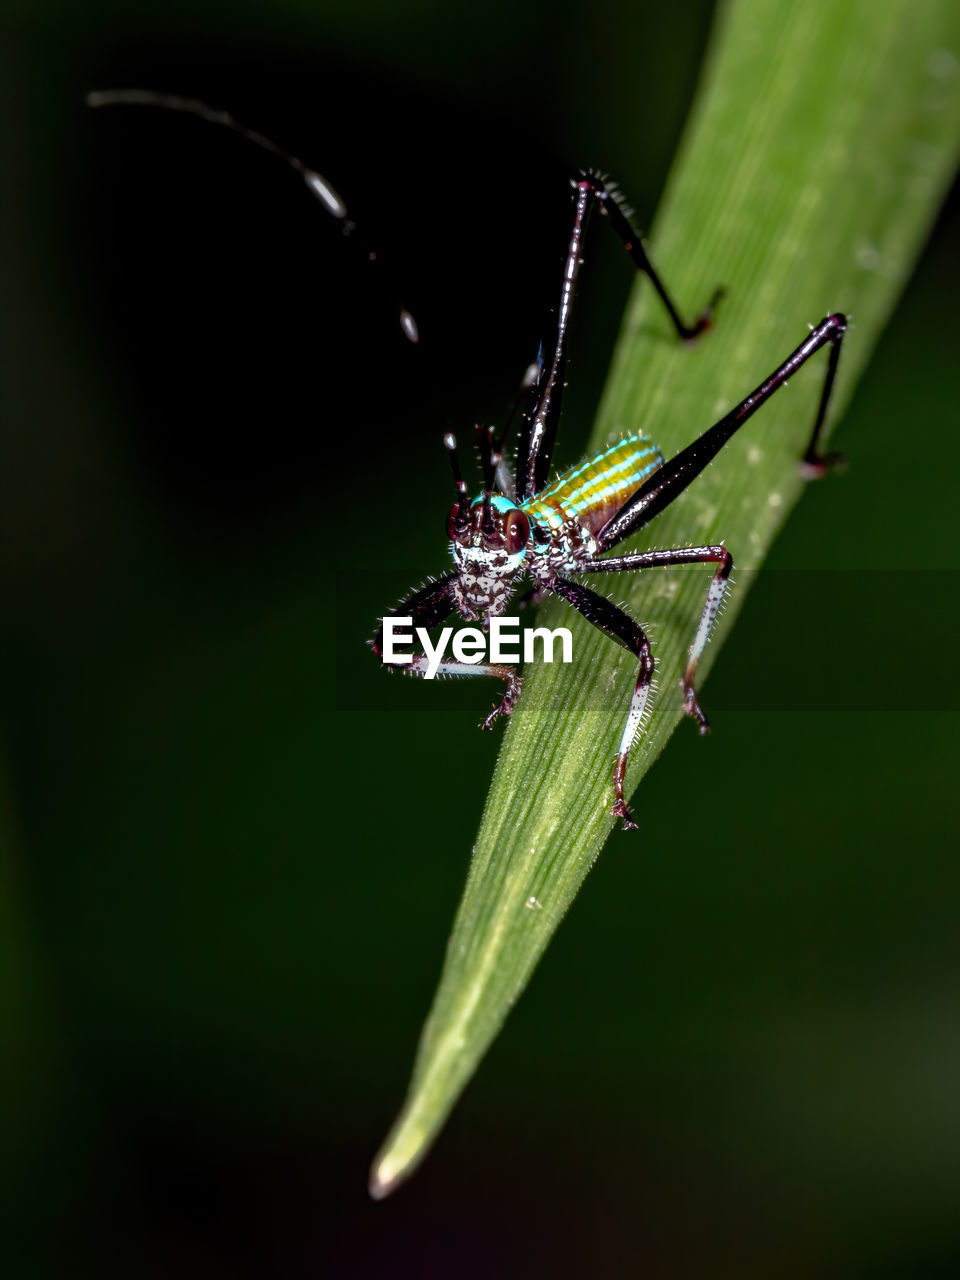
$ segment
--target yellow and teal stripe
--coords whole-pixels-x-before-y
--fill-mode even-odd
[[[538,494],[522,504],[522,508],[529,518],[557,529],[574,518],[593,533],[597,532],[642,484],[663,462],[663,457],[656,445],[643,435],[630,435],[592,459],[565,472]]]

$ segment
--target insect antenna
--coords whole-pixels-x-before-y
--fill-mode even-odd
[[[492,428],[476,424],[476,439],[484,480],[484,490],[481,527],[485,534],[493,534],[495,530],[491,505],[494,487],[493,434]]]
[[[377,262],[377,255],[363,241],[342,197],[329,180],[294,156],[286,152],[264,135],[244,125],[227,112],[210,106],[202,101],[177,95],[137,89],[92,91],[86,95],[86,106],[93,108],[118,105],[149,106],[192,115],[212,124],[228,129],[265,151],[276,156],[301,176],[311,194],[317,199],[329,216],[340,223],[344,235],[352,238],[362,256],[371,264]],[[414,344],[419,343],[419,330],[413,315],[395,298],[393,304],[397,311],[401,329],[407,339]]]
[[[469,524],[467,487],[461,473],[456,451],[457,446],[455,436],[449,432],[444,435],[443,442],[449,453],[455,484],[458,494],[458,509],[455,521],[455,527],[458,532],[464,532]]]

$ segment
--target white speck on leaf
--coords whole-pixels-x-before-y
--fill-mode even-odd
[[[869,241],[863,241],[856,247],[856,262],[864,271],[876,271],[882,258],[876,245]]]
[[[935,79],[946,79],[956,75],[958,68],[958,60],[951,50],[944,48],[932,50],[928,57],[926,65],[928,73]]]
[[[607,693],[615,687],[623,661],[623,656],[622,652],[618,655],[616,664],[611,670],[607,679],[606,686]]]

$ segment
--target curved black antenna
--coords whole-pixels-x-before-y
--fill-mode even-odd
[[[494,474],[492,456],[492,428],[476,423],[475,430],[476,442],[482,470],[485,490],[493,490]]]
[[[341,223],[344,235],[353,236],[371,263],[376,262],[376,253],[363,246],[355,224],[348,214],[346,203],[331,183],[296,157],[284,151],[264,135],[240,123],[230,113],[210,106],[200,100],[139,89],[91,91],[86,96],[86,106],[93,108],[118,105],[150,106],[192,115],[212,124],[226,128],[280,159],[301,176],[310,192],[330,216]],[[401,303],[396,302],[401,329],[408,340],[415,345],[419,340],[418,326],[412,314]]]
[[[455,484],[458,494],[458,510],[455,522],[455,526],[459,533],[465,531],[469,524],[468,509],[468,496],[466,484],[462,477],[456,452],[457,445],[455,436],[448,432],[443,436],[443,442],[449,453]]]

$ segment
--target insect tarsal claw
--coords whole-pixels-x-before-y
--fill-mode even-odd
[[[622,830],[627,831],[638,830],[638,825],[625,801],[619,800],[612,807],[612,815],[623,822]]]

